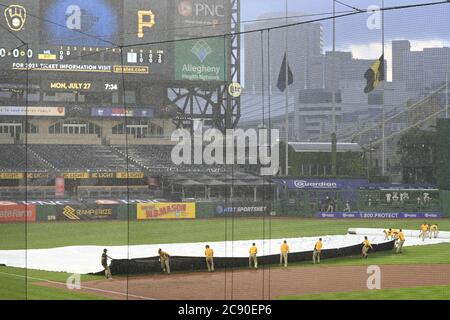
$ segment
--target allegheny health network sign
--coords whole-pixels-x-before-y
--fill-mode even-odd
[[[225,65],[224,61],[225,57],[224,50],[224,39],[219,37],[217,38],[210,38],[190,40],[181,41],[177,41],[175,45],[175,80],[202,81],[225,81]]]

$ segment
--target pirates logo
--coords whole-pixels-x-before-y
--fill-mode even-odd
[[[22,30],[25,24],[26,20],[26,9],[23,7],[19,5],[11,5],[5,9],[4,12],[5,17],[9,28],[13,31],[18,31]]]

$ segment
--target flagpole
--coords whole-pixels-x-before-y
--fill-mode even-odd
[[[333,45],[332,52],[333,50],[332,59],[332,127],[330,139],[331,143],[331,153],[332,157],[331,170],[332,177],[336,177],[337,170],[336,165],[336,161],[337,157],[336,152],[337,150],[336,130],[336,107],[335,109],[336,101],[336,68],[335,64],[336,58],[335,60],[336,42],[336,2],[337,1],[333,0],[333,36],[332,43],[333,41],[332,47]]]
[[[382,82],[382,176],[386,175],[385,174],[386,168],[386,153],[385,132],[385,100],[384,102],[385,94],[386,71],[384,52],[385,50],[385,37],[384,10],[384,0],[382,0],[382,55],[383,61],[382,59],[384,78]]]
[[[447,66],[446,79],[446,91],[445,89],[446,94],[446,98],[445,102],[446,100],[445,118],[448,118],[448,68]]]
[[[335,60],[336,32],[336,22],[335,20],[336,4],[335,0],[333,0],[333,30],[332,49],[333,53],[332,62],[332,84],[333,82],[332,91],[332,133],[336,132],[335,131],[336,124],[335,111],[335,105],[336,101],[335,100],[336,88],[335,84],[336,80],[335,69]]]
[[[289,170],[288,154],[289,148],[288,150],[289,134],[289,127],[288,106],[289,92],[288,69],[288,27],[286,27],[285,32],[285,53],[286,57],[285,76],[286,83],[285,98],[285,133],[286,131],[285,138],[285,175],[288,176]],[[287,0],[285,0],[285,23],[287,26],[288,22],[288,4]]]

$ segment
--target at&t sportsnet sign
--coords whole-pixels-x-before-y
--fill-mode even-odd
[[[438,219],[443,218],[443,214],[440,212],[384,212],[318,212],[316,214],[316,218],[328,219],[326,218],[335,219]]]
[[[258,205],[252,206],[246,205],[228,206],[224,206],[220,205],[216,207],[216,215],[219,216],[262,216],[270,213],[270,206],[266,205]]]

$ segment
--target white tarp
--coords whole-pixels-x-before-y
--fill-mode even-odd
[[[161,244],[122,246],[107,246],[109,256],[115,259],[132,259],[156,256],[159,247],[173,256],[194,256],[203,257],[205,244],[209,244],[214,251],[216,257],[248,257],[248,251],[253,241],[259,249],[258,256],[278,254],[283,240],[287,240],[290,247],[291,252],[302,252],[311,251],[319,237],[306,237],[302,238],[290,238],[284,239],[214,242]],[[51,271],[57,271],[82,274],[98,272],[102,270],[100,257],[105,247],[101,246],[70,246],[47,249],[11,250],[0,250],[0,264],[15,267]],[[324,244],[322,249],[330,249],[346,247],[361,244],[364,238],[362,235],[348,235],[322,236]],[[369,240],[375,244],[386,242],[383,236],[369,236]]]
[[[351,228],[347,230],[349,234],[377,236],[384,236],[384,229],[376,228]],[[407,242],[414,243],[409,245],[417,245],[420,243],[414,244],[418,241],[415,240],[420,240],[420,242],[424,242],[420,238],[420,231],[416,230],[402,229],[405,236],[405,242],[405,246]],[[432,239],[426,238],[427,244],[432,244],[429,242],[437,243],[446,242],[450,242],[450,231],[439,231],[436,239]]]

